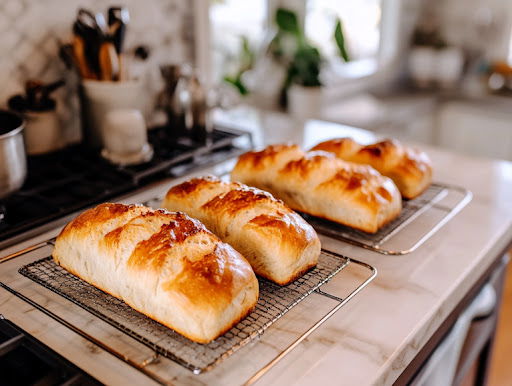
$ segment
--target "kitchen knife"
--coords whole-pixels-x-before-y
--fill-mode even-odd
[[[113,26],[117,21],[120,25],[117,29],[113,35],[113,40],[116,50],[118,54],[122,53],[123,49],[124,38],[126,30],[126,27],[130,20],[128,9],[124,7],[112,7],[108,9],[108,22],[109,26]]]
[[[99,64],[99,50],[104,38],[104,34],[97,22],[97,18],[92,12],[82,8],[78,10],[77,18],[73,26],[73,33],[81,37],[83,41],[85,59],[90,71],[95,74],[95,78],[99,78],[101,75],[101,70]],[[101,17],[97,17],[100,21],[101,24]]]
[[[89,68],[88,63],[86,59],[85,48],[85,44],[83,38],[80,36],[75,34],[73,37],[72,46],[73,50],[73,54],[74,60],[79,71],[80,75],[83,79],[97,79],[97,78],[93,71]]]
[[[99,52],[99,62],[101,74],[101,80],[114,81],[119,80],[120,72],[120,62],[114,44],[107,40],[101,44]]]

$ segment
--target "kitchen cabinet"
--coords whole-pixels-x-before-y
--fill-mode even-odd
[[[395,138],[404,141],[410,141],[434,145],[434,126],[436,122],[436,114],[437,102],[435,98],[429,95],[396,95],[376,96],[369,94],[362,94],[341,100],[333,100],[325,105],[320,115],[320,119],[363,128],[374,132],[383,137]]]
[[[322,110],[321,119],[360,127],[370,130],[384,137],[396,138],[400,140],[438,146],[464,154],[499,159],[512,160],[512,98],[493,96],[475,98],[446,95],[437,96],[429,93],[407,93],[375,96],[365,94],[338,101],[332,101]]]
[[[436,128],[437,144],[442,147],[448,148],[462,153],[493,158],[512,160],[512,100],[509,100],[508,112],[495,104],[458,101],[448,102],[441,104],[438,111]]]
[[[467,385],[478,385],[485,384],[489,374],[489,370],[503,290],[506,269],[509,259],[508,254],[499,259],[493,265],[478,281],[457,306],[397,380],[394,385],[429,386],[436,386],[440,384]]]

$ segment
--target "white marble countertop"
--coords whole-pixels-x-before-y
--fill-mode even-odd
[[[387,385],[393,383],[476,281],[512,240],[512,163],[468,157],[423,146],[434,162],[435,181],[463,186],[473,192],[474,198],[463,210],[415,252],[402,256],[387,256],[322,237],[324,247],[369,263],[378,269],[378,276],[372,283],[285,356],[258,379],[258,384],[305,384]],[[332,308],[335,303],[314,293],[287,314],[256,343],[245,347],[210,372],[196,376],[170,361],[158,364],[172,383],[195,384],[240,384],[245,382],[293,341],[293,337]],[[0,312],[104,382],[118,385],[129,380],[138,384],[152,381],[123,362],[99,349],[92,349],[90,343],[38,312],[30,312],[30,306],[1,289],[0,294]],[[297,142],[307,147],[323,139],[338,136],[351,135],[362,141],[372,141],[373,133],[339,125],[311,121],[304,125],[275,114],[260,115],[254,111],[241,110],[220,118],[224,123],[241,123],[253,132],[257,145],[287,141]],[[321,289],[333,294],[343,293],[344,279],[337,277]],[[159,185],[152,187],[152,191],[162,191],[163,187]],[[53,235],[55,230],[32,241]],[[1,255],[8,254],[10,250],[2,251]]]

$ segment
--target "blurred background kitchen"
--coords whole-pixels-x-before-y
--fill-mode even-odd
[[[510,2],[499,0],[402,1],[398,0],[332,1],[311,0],[301,1],[254,0],[243,4],[235,1],[178,1],[150,0],[142,3],[135,1],[118,2],[129,10],[130,15],[123,50],[142,81],[143,110],[150,127],[157,108],[157,95],[164,88],[159,65],[192,63],[205,86],[214,87],[224,106],[246,104],[272,110],[283,110],[283,96],[291,94],[288,111],[371,129],[389,136],[437,145],[476,155],[512,160],[512,134],[508,126],[512,69],[512,11]],[[81,138],[77,89],[80,77],[59,58],[59,47],[72,41],[72,25],[80,7],[105,13],[110,3],[102,1],[75,1],[47,0],[43,2],[4,0],[0,3],[0,46],[5,54],[0,60],[0,100],[6,104],[8,98],[23,91],[27,80],[37,80],[47,84],[63,78],[67,84],[54,93],[64,142],[76,142]],[[281,33],[286,59],[278,58],[271,41],[281,29],[274,22],[278,6],[291,10],[297,18],[300,29],[321,56],[319,79],[321,87],[311,84],[301,87],[305,74],[300,75],[282,90],[294,48],[293,33]],[[341,20],[348,61],[344,60],[334,37],[337,18]],[[135,49],[142,47],[148,49],[147,58],[135,57]],[[306,56],[297,60],[312,60]]]
[[[254,118],[264,125],[272,117],[270,130],[293,130],[308,119],[321,119],[372,130],[383,136],[443,147],[470,155],[512,160],[512,2],[505,0],[260,0],[243,1],[227,0],[126,0],[113,3],[103,0],[0,0],[0,103],[2,108],[17,111],[25,120],[25,145],[29,160],[58,151],[72,144],[83,143],[117,166],[147,163],[153,156],[152,144],[148,142],[146,129],[165,126],[169,136],[188,136],[208,147],[213,120],[244,125]],[[505,385],[512,377],[505,360],[512,355],[512,337],[504,326],[512,324],[512,286],[508,284],[504,305],[491,377],[491,385]]]

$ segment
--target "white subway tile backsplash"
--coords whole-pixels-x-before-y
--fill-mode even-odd
[[[10,29],[9,17],[3,12],[2,12],[0,8],[0,33],[4,34],[4,33]]]
[[[71,140],[79,140],[79,103],[76,91],[79,83],[77,76],[67,69],[58,57],[59,44],[71,41],[72,25],[78,9],[82,7],[90,9],[95,12],[106,12],[109,6],[126,5],[130,12],[130,23],[128,27],[124,46],[128,52],[141,43],[150,47],[152,55],[148,61],[151,82],[147,85],[145,93],[153,100],[159,89],[158,65],[162,63],[191,61],[193,57],[192,10],[192,2],[185,0],[123,0],[117,1],[91,0],[0,0],[0,79],[0,106],[4,107],[10,96],[23,90],[26,79],[39,79],[44,82],[50,82],[60,78],[66,78],[66,88],[59,91],[56,96],[60,118],[66,128],[66,137]]]
[[[16,0],[4,0],[3,9],[6,15],[12,18],[19,16],[23,13],[25,6],[25,2]]]
[[[2,37],[0,40],[0,52],[13,54],[13,51],[17,45],[22,39],[22,36],[12,29],[8,28],[3,32]]]
[[[474,55],[481,55],[488,59],[505,59],[509,48],[512,26],[512,0],[422,0],[424,10],[420,16],[420,25],[433,25],[438,27],[442,36],[449,44],[461,47]]]

